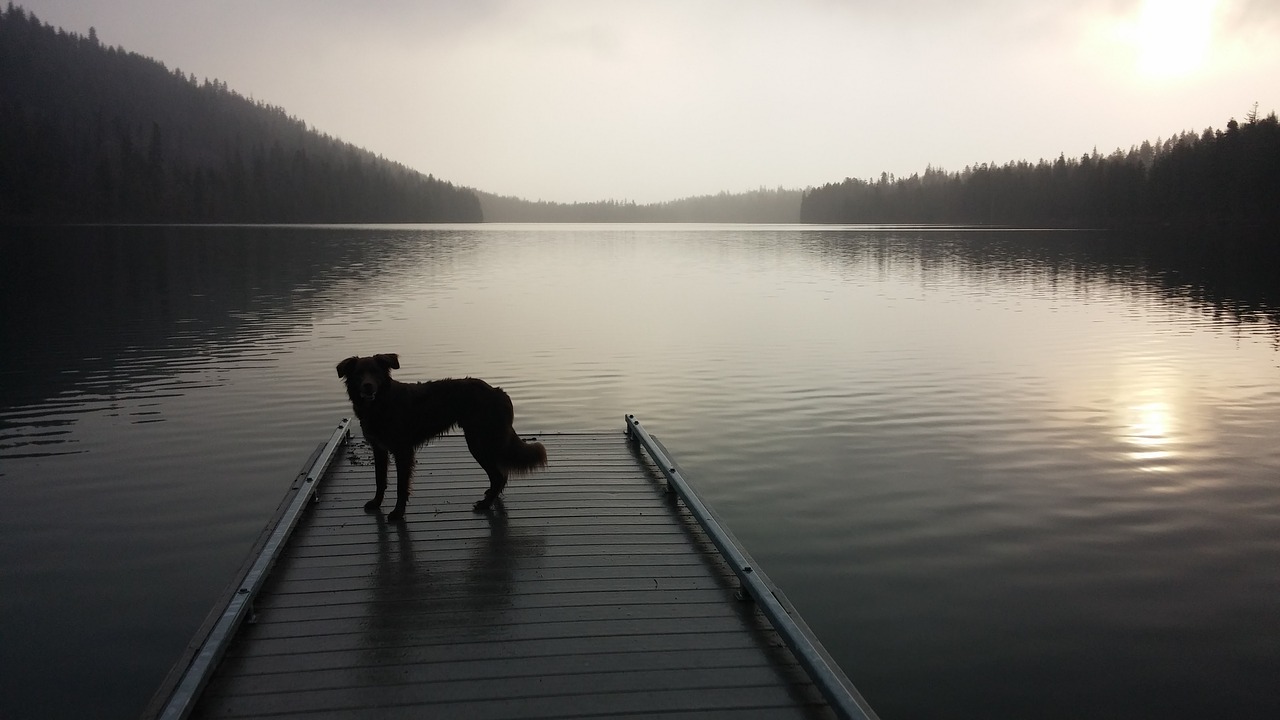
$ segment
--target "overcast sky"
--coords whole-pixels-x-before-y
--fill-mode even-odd
[[[23,0],[15,2],[49,23],[117,45],[279,107],[324,132],[455,183],[505,195],[556,201],[633,200],[642,203],[763,187],[801,188],[854,177],[917,173],[929,165],[955,171],[972,164],[1110,151],[1185,130],[1223,127],[1231,116],[1242,120],[1256,102],[1262,114],[1280,109],[1280,0],[549,0]]]

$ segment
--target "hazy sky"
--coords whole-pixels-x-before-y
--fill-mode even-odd
[[[500,194],[557,201],[632,200],[642,203],[765,186],[796,188],[887,172],[905,176],[931,165],[955,171],[972,164],[1110,151],[1181,131],[1221,128],[1259,103],[1260,112],[1280,111],[1280,0],[549,0],[21,0],[17,3],[51,24],[131,50],[277,106],[320,130],[446,180]]]

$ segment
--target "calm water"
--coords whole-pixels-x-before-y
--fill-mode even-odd
[[[400,352],[403,380],[474,374],[506,387],[515,401],[519,431],[616,430],[634,412],[673,452],[694,482],[788,595],[882,717],[1280,717],[1280,363],[1274,296],[1203,283],[1201,275],[1114,250],[1120,237],[1077,233],[747,226],[482,226],[417,228],[139,228],[9,231],[0,245],[0,490],[0,717],[136,717],[229,580],[309,453],[349,411],[333,366],[351,353]]]

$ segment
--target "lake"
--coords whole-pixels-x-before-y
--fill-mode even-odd
[[[334,365],[351,354],[399,352],[402,381],[473,375],[503,386],[515,401],[517,431],[622,430],[624,413],[634,413],[668,447],[698,489],[788,596],[879,715],[889,718],[1280,717],[1280,315],[1274,266],[1245,262],[1241,271],[1153,256],[1121,233],[902,227],[481,225],[336,227],[96,227],[5,230],[0,267],[0,488],[0,718],[135,718],[234,574],[308,455],[350,411]],[[414,502],[428,502],[430,485],[419,481]]]

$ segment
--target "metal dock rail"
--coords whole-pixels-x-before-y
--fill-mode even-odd
[[[372,454],[362,441],[351,440],[345,419],[300,475],[240,576],[154,698],[146,718],[550,718],[595,717],[871,718],[875,715],[782,596],[685,481],[665,450],[629,415],[626,433],[540,435],[551,461],[546,469],[511,480],[502,506],[484,515],[470,508],[488,483],[458,435],[440,438],[419,452],[414,492],[403,524],[363,511],[373,485]]]

